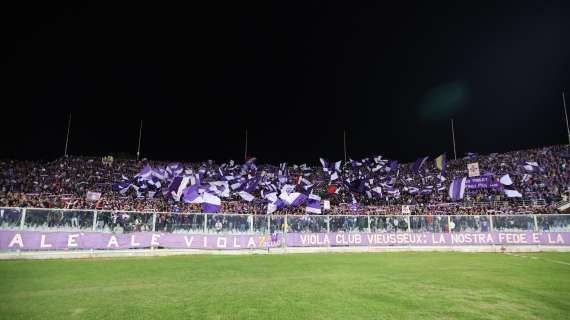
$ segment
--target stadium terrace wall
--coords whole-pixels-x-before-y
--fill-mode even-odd
[[[551,248],[570,251],[570,215],[556,214],[546,215],[416,216],[330,216],[316,215],[294,216],[276,216],[237,214],[208,214],[194,213],[188,214],[141,212],[111,212],[107,211],[17,208],[0,208],[0,257],[19,257],[20,253],[71,252],[144,252],[149,250],[155,252],[172,250],[194,252],[260,252],[329,251],[333,249],[414,250],[458,250],[462,251],[547,250]]]

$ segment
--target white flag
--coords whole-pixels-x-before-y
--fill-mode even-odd
[[[500,183],[504,185],[512,185],[513,183],[509,175],[510,174],[505,174],[507,175],[503,175],[500,179]]]

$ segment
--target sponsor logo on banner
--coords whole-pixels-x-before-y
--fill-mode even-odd
[[[476,163],[471,163],[467,164],[468,174],[469,177],[473,177],[480,176],[480,173],[479,166],[478,162],[474,162]]]

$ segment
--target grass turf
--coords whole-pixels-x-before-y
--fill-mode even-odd
[[[103,319],[369,319],[568,319],[570,315],[570,253],[521,254],[517,256],[505,254],[473,253],[347,253],[343,254],[318,254],[231,256],[190,256],[108,259],[36,261],[0,261],[0,319],[56,319],[60,318]]]

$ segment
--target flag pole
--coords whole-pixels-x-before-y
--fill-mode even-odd
[[[564,96],[564,91],[562,91],[562,103],[564,106],[564,115],[566,118],[566,131],[568,134],[568,144],[570,144],[570,128],[568,126],[568,113],[566,111],[566,98]]]
[[[454,130],[454,121],[452,117],[451,119],[451,124],[452,136],[453,146],[454,156],[454,160],[457,160],[456,150],[456,146]]]
[[[248,141],[248,132],[246,128],[245,133],[245,146],[244,161],[248,160],[247,159],[247,155]]]
[[[139,135],[137,151],[137,162],[140,158],[140,149],[142,133],[142,127],[143,123],[141,118],[139,130]]]
[[[68,144],[70,132],[71,120],[71,113],[69,113],[68,125],[66,139],[64,152],[64,156],[67,157],[68,155]]]
[[[347,156],[346,139],[346,130],[344,130],[343,135],[344,154],[344,161],[346,164],[347,160]]]

